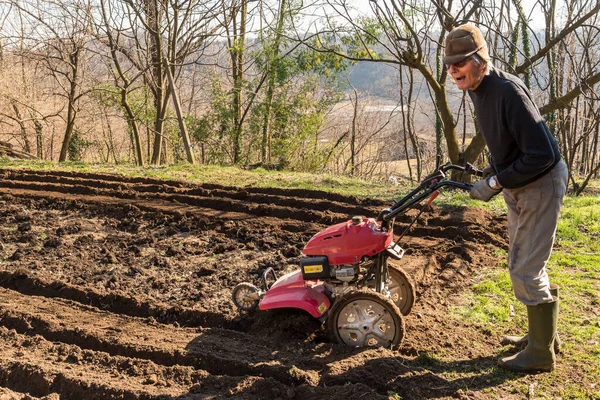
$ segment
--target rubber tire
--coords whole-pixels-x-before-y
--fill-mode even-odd
[[[326,328],[331,337],[334,342],[342,344],[346,344],[339,333],[339,328],[337,322],[341,312],[347,305],[358,300],[365,300],[374,302],[384,307],[387,312],[391,315],[396,329],[394,337],[385,347],[396,349],[400,346],[404,336],[404,321],[401,313],[397,306],[387,297],[371,290],[360,290],[345,294],[341,297],[336,299],[333,305],[329,310],[326,323]]]
[[[259,289],[254,285],[250,283],[246,282],[242,282],[235,286],[232,292],[232,300],[238,309],[248,312],[254,310],[258,307],[260,300],[254,301],[251,305],[245,304],[240,303],[238,297],[240,295],[240,291],[245,290],[243,291],[250,292],[254,292],[258,293]]]
[[[402,315],[406,316],[411,312],[416,300],[416,291],[414,283],[407,273],[401,268],[388,262],[388,269],[391,280],[396,284],[403,287],[404,297],[398,301],[393,301],[399,309]]]

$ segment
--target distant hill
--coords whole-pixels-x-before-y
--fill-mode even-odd
[[[362,61],[351,67],[349,77],[351,84],[360,92],[388,99],[395,100],[399,99],[399,72],[397,66],[390,64]]]

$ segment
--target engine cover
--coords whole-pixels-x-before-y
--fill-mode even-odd
[[[326,256],[330,265],[355,264],[359,263],[364,256],[372,257],[383,251],[391,244],[393,237],[387,232],[382,232],[380,226],[374,218],[363,218],[361,222],[350,220],[346,222],[334,225],[317,234],[310,239],[303,250],[303,254],[307,256]]]

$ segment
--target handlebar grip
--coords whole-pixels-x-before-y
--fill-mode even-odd
[[[469,163],[466,163],[465,168],[465,172],[469,173],[469,174],[478,176],[479,177],[483,177],[483,171],[476,168],[476,167]]]

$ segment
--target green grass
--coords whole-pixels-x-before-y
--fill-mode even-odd
[[[600,197],[596,195],[579,197],[566,196],[557,231],[557,237],[553,253],[548,264],[548,270],[551,280],[568,289],[569,293],[561,292],[561,296],[567,297],[572,296],[576,306],[579,302],[588,304],[591,297],[595,301],[600,301],[598,275],[600,268]],[[472,316],[472,313],[480,314],[481,320],[489,322],[498,316],[496,308],[508,306],[512,297],[511,286],[506,264],[506,251],[498,250],[496,256],[502,256],[498,267],[488,271],[472,289],[478,299],[470,311],[459,309],[458,313],[464,316]],[[490,300],[499,306],[490,307]]]
[[[565,350],[559,359],[560,363],[576,368],[578,373],[594,385],[591,391],[583,388],[580,382],[568,382],[558,385],[561,397],[571,399],[600,399],[600,318],[596,310],[600,309],[600,195],[589,195],[578,197],[566,196],[558,226],[555,247],[548,264],[548,271],[551,281],[560,285],[561,305],[559,327],[563,340]],[[470,303],[455,308],[453,317],[459,320],[473,322],[497,331],[504,331],[518,326],[526,330],[526,308],[514,298],[506,265],[505,254],[497,253],[503,256],[501,262],[494,268],[487,270],[472,287],[473,296]],[[552,378],[543,378],[538,384],[535,398],[556,398],[557,394],[552,387]],[[515,313],[511,316],[508,311],[512,307]]]
[[[473,323],[484,325],[492,324],[494,327],[497,322],[505,322],[510,319],[510,305],[515,303],[512,293],[510,280],[507,270],[491,274],[487,274],[482,277],[479,282],[473,285],[472,289],[474,293],[470,304],[461,306],[454,308],[455,312],[459,315],[462,320],[469,321]]]
[[[468,193],[458,190],[453,191],[445,191],[440,194],[439,200],[435,201],[442,204],[446,204],[456,206],[477,207],[486,209],[497,215],[506,213],[507,208],[502,195],[498,195],[493,198],[487,203],[477,200],[471,199]]]

